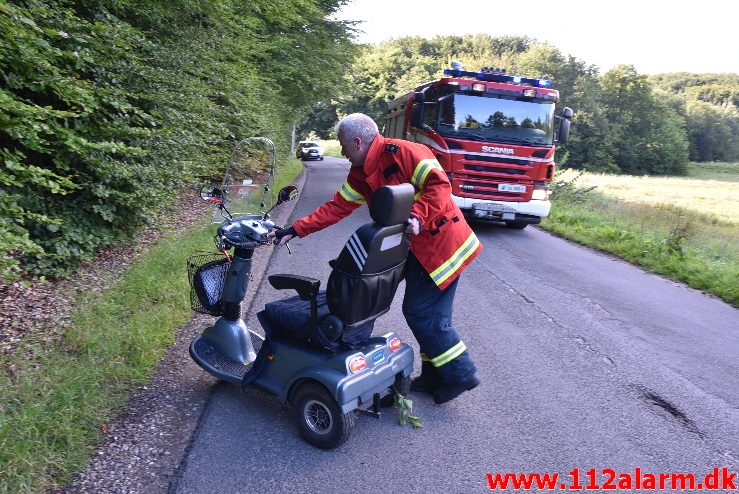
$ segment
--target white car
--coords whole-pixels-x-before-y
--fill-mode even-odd
[[[324,159],[324,151],[320,144],[314,141],[300,141],[297,147],[296,156],[298,159],[307,160],[313,159],[322,160]]]

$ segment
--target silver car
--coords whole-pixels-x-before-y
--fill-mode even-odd
[[[324,151],[320,144],[314,141],[300,141],[297,148],[296,153],[296,158],[303,160],[324,160]]]

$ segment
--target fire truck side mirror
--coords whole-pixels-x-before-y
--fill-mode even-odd
[[[558,132],[557,141],[560,144],[566,144],[569,138],[571,119],[573,115],[573,111],[570,107],[565,107],[562,111],[562,117],[558,117],[559,123],[559,128]]]
[[[415,128],[422,128],[424,121],[424,110],[425,94],[422,92],[415,92],[413,105],[411,122],[411,126]]]

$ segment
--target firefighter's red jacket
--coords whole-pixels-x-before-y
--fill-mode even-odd
[[[346,181],[332,199],[307,216],[296,221],[292,225],[299,237],[303,237],[337,222],[347,216],[362,204],[371,201],[372,193],[383,185],[412,184],[417,191],[411,212],[421,223],[421,233],[412,237],[410,249],[438,286],[443,289],[457,277],[482,249],[481,244],[467,223],[451,196],[451,185],[445,173],[429,149],[423,145],[402,140],[385,138],[378,135],[371,145],[363,167],[351,167]]]

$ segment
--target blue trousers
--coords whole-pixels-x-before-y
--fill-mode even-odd
[[[403,305],[403,314],[419,345],[423,360],[428,360],[435,369],[442,384],[455,384],[468,379],[474,375],[476,368],[457,332],[452,323],[452,312],[455,295],[459,277],[441,291],[411,252],[406,262],[406,284]]]

